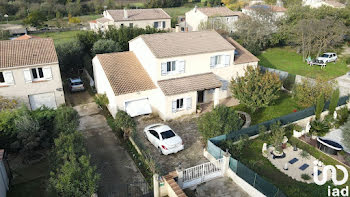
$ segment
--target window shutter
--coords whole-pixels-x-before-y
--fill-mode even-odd
[[[225,55],[225,66],[229,66],[230,64],[230,55]]]
[[[192,98],[190,97],[186,99],[186,109],[189,110],[192,108]]]
[[[6,71],[4,72],[3,73],[4,79],[6,84],[9,85],[14,85],[14,79],[12,73],[12,71]]]
[[[210,59],[210,68],[214,68],[215,66],[215,56],[212,56]]]
[[[30,72],[29,68],[23,70],[24,74],[24,78],[26,83],[31,83],[32,82],[32,78],[31,71]]]
[[[172,111],[174,114],[177,110],[177,101],[175,100],[176,101],[172,101]]]
[[[162,26],[164,28],[166,28],[166,22],[164,20]]]
[[[44,77],[45,79],[50,80],[52,79],[52,74],[51,67],[49,66],[45,67],[43,67],[43,71]]]
[[[176,70],[177,69],[179,73],[185,73],[185,61],[183,60],[179,61],[177,61],[177,62],[176,68],[177,66]]]
[[[167,63],[161,63],[161,75],[163,76],[167,74]]]

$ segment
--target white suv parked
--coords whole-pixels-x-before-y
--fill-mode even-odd
[[[148,126],[144,129],[144,131],[145,135],[150,142],[158,149],[161,154],[167,155],[172,153],[176,153],[184,149],[184,144],[182,140],[169,126],[162,124],[153,124]]]
[[[322,54],[322,56],[316,58],[316,59],[324,62],[325,63],[332,62],[336,62],[337,60],[337,54],[335,53],[326,53]]]

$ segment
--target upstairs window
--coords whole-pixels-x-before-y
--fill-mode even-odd
[[[36,79],[43,79],[44,77],[43,70],[40,66],[39,68],[32,68],[31,70],[32,74],[32,78],[35,80]]]
[[[185,71],[185,61],[183,60],[176,60],[172,61],[169,61],[161,63],[161,74],[162,76],[169,75],[184,73]]]
[[[171,61],[167,62],[167,72],[172,72],[176,70],[176,61]]]
[[[230,65],[230,55],[215,55],[217,56],[212,56],[210,59],[210,68],[225,67]]]
[[[0,83],[5,83],[5,79],[3,73],[4,72],[0,72]]]

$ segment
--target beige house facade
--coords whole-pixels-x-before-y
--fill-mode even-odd
[[[191,10],[187,12],[186,11],[185,17],[186,15],[186,22],[182,24],[186,27],[182,29],[185,31],[200,31],[203,25],[208,26],[213,26],[212,30],[216,24],[222,24],[226,26],[228,31],[233,32],[234,30],[234,23],[238,20],[241,15],[242,17],[242,12],[238,12],[238,11],[235,12],[226,7],[212,7],[198,8],[196,7]]]
[[[28,105],[32,110],[45,106],[51,108],[56,108],[60,105],[65,103],[60,71],[57,57],[54,45],[52,39],[41,39],[36,39],[24,40],[2,41],[0,43],[0,95],[9,98],[13,98]]]
[[[171,18],[163,9],[158,8],[154,9],[127,9],[111,10],[107,10],[103,12],[103,17],[90,22],[90,29],[94,31],[107,31],[111,27],[119,28],[122,27],[136,27],[140,28],[153,27],[158,29],[162,29],[167,30],[171,28]]]
[[[215,31],[204,31],[200,32],[189,32],[169,33],[142,35],[130,41],[129,44],[130,51],[126,52],[97,55],[93,60],[94,74],[98,93],[107,95],[110,101],[108,108],[113,116],[119,110],[125,110],[130,114],[135,116],[149,113],[157,113],[162,119],[167,120],[173,119],[187,114],[191,114],[196,112],[197,105],[212,102],[216,105],[220,103],[221,100],[231,96],[229,89],[229,83],[232,78],[243,75],[247,66],[257,66],[258,62],[257,58],[232,39],[228,38],[224,38]]]

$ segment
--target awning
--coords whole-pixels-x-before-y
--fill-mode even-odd
[[[139,100],[129,101],[125,103],[125,111],[132,117],[138,116],[141,115],[153,113],[152,112],[151,106],[148,99],[141,99]]]

